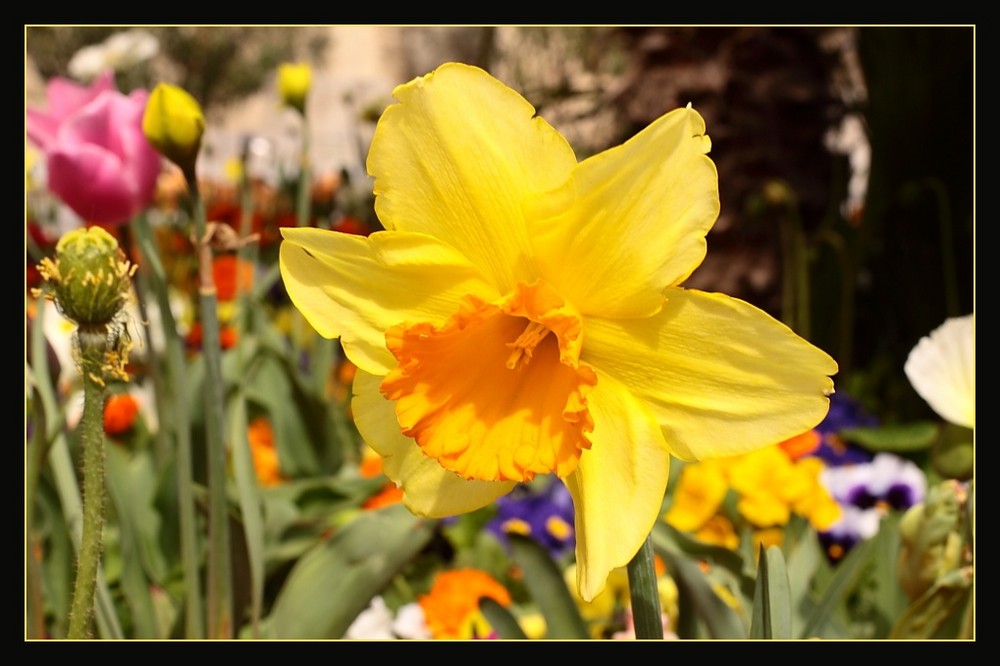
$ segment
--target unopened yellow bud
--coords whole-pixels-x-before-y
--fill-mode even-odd
[[[311,85],[311,67],[305,63],[286,63],[279,66],[277,83],[279,93],[284,104],[295,109],[304,114],[306,101]]]
[[[197,101],[187,92],[181,88],[170,84],[160,83],[154,89],[149,97],[143,118],[143,132],[150,143],[159,152],[180,167],[188,177],[193,176],[196,159],[199,151],[206,124],[203,112]]]
[[[125,305],[130,293],[131,277],[135,270],[121,250],[116,239],[99,226],[67,232],[58,242],[54,259],[44,259],[38,268],[46,281],[46,295],[55,300],[57,306],[64,315],[83,328],[110,324]]]

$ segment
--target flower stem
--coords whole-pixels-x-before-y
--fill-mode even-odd
[[[220,332],[217,309],[217,298],[212,269],[212,251],[207,232],[204,204],[195,180],[189,177],[188,184],[192,195],[199,276],[199,301],[203,332],[203,353],[206,371],[204,404],[205,408],[209,498],[209,551],[207,593],[208,638],[227,639],[232,637],[232,601],[231,554],[226,487],[226,449],[223,432],[224,424],[224,395],[221,368]]]
[[[657,579],[655,570],[653,548],[651,539],[648,535],[642,546],[627,566],[628,577],[634,626],[637,639],[663,639],[663,627]]]
[[[309,128],[305,111],[301,112],[302,128],[302,138],[300,150],[300,155],[296,209],[297,227],[308,227],[310,212],[310,183],[311,179],[309,155]],[[293,367],[299,368],[301,363],[302,339],[305,326],[305,321],[303,315],[298,309],[293,309],[292,340]]]
[[[106,326],[92,329],[81,327],[78,333],[81,357],[81,373],[84,385],[84,407],[80,425],[83,450],[83,514],[82,537],[78,557],[77,572],[69,620],[68,639],[80,639],[89,637],[94,605],[95,589],[102,548],[102,533],[104,518],[104,450],[103,413],[105,389],[101,368],[108,348]]]
[[[173,390],[169,418],[165,412],[161,413],[161,424],[172,426],[175,436],[181,554],[185,591],[185,639],[204,639],[204,625],[198,555],[199,550],[194,495],[191,432],[187,401],[183,388],[187,383],[183,344],[178,333],[167,293],[167,276],[156,248],[151,227],[145,214],[133,219],[133,227],[144,258],[143,268],[148,269],[150,288],[156,298],[166,346],[167,372]]]

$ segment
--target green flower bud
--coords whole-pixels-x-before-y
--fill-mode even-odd
[[[957,481],[946,481],[929,489],[925,501],[910,508],[904,515],[900,524],[901,549],[899,559],[898,574],[901,585],[909,598],[917,599],[937,582],[962,566],[962,542],[963,508],[968,497],[965,487]]]
[[[99,226],[67,232],[58,242],[54,259],[43,259],[38,269],[46,281],[46,296],[55,300],[57,306],[64,315],[82,328],[95,328],[110,325],[125,305],[130,293],[131,279],[136,267],[127,260],[116,239]]]
[[[161,83],[157,85],[151,93],[144,113],[142,127],[147,140],[164,156],[178,165],[189,179],[194,176],[196,159],[199,152],[206,124],[203,112],[197,101],[187,92],[181,88],[170,84]]]

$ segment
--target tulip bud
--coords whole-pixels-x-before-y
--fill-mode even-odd
[[[169,84],[162,83],[157,85],[151,94],[143,118],[143,132],[150,143],[163,155],[180,167],[190,182],[195,175],[195,165],[206,123],[201,107],[191,95],[179,87]]]
[[[111,323],[127,301],[135,268],[127,259],[113,236],[99,226],[67,232],[58,242],[54,259],[43,259],[38,269],[51,289],[48,295],[66,317],[83,327],[97,327]]]
[[[287,63],[279,66],[278,73],[278,90],[284,104],[304,114],[305,110],[306,99],[311,87],[311,67],[305,63]]]

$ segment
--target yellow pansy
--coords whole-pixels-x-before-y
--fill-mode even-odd
[[[711,460],[701,464],[687,465],[682,469],[670,508],[664,517],[667,522],[678,530],[687,531],[694,531],[702,527],[714,516],[721,506],[729,488],[729,484],[723,466]]]
[[[690,107],[669,112],[624,144],[579,162],[569,144],[517,93],[479,68],[450,62],[398,88],[376,128],[366,166],[375,179],[375,209],[386,230],[362,237],[311,228],[284,228],[279,264],[290,298],[320,334],[341,340],[347,356],[358,366],[353,411],[361,435],[385,459],[384,472],[403,487],[405,504],[415,513],[435,518],[478,509],[538,474],[554,473],[569,487],[575,506],[579,592],[593,600],[611,571],[630,562],[658,517],[668,477],[670,454],[690,460],[738,454],[786,439],[816,425],[826,414],[836,362],[761,310],[731,297],[680,287],[706,255],[705,236],[719,214],[717,175],[703,118]]]

